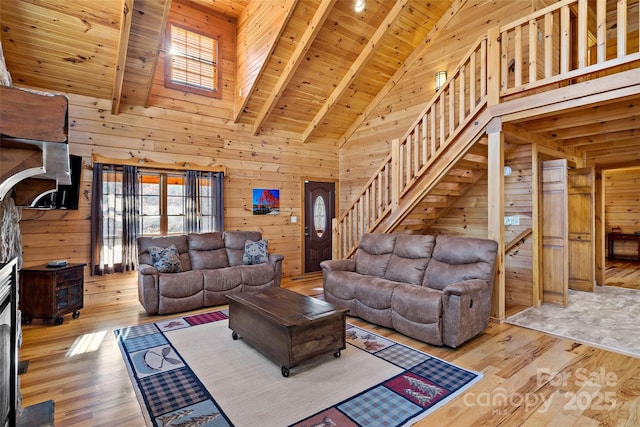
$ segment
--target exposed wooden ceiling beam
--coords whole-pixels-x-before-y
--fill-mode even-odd
[[[280,38],[287,27],[295,9],[298,3],[298,0],[285,0],[282,5],[286,12],[278,30],[269,40],[268,46],[270,51],[268,55],[266,55],[260,66],[260,69],[251,83],[249,87],[244,91],[247,95],[243,97],[239,96],[242,100],[239,102],[235,101],[234,114],[234,122],[238,122],[251,98],[251,95],[254,91],[255,86],[260,80],[269,62],[269,59],[273,54]],[[239,86],[236,86],[234,91],[234,93],[238,94],[238,89],[243,89]],[[246,8],[243,14],[248,13],[249,8]],[[237,85],[241,82],[236,81],[236,85]]]
[[[527,122],[527,129],[532,132],[552,132],[559,129],[593,125],[596,121],[608,121],[627,118],[631,115],[636,114],[639,110],[638,106],[640,99],[630,99],[623,102],[619,102],[602,105],[595,107],[584,107],[572,111],[568,113],[557,114],[553,116],[532,120]]]
[[[611,132],[603,134],[592,135],[573,139],[567,139],[563,141],[563,146],[589,146],[589,148],[596,146],[611,146],[613,142],[614,144],[630,142],[637,145],[640,134],[640,129],[636,129],[626,130],[618,132]]]
[[[386,96],[412,67],[421,57],[424,53],[424,47],[432,42],[439,33],[461,9],[469,0],[456,0],[419,44],[378,93],[342,136],[339,141],[339,146],[342,147],[364,122]]]
[[[381,46],[381,42],[398,18],[409,0],[399,0],[394,5],[369,41],[362,50],[352,65],[322,106],[303,133],[302,139],[303,143],[307,140],[313,131],[340,99],[349,87],[355,80],[360,72],[367,64],[370,58],[376,53],[377,49]]]
[[[304,54],[308,51],[334,6],[337,0],[322,1],[302,37],[296,47],[289,61],[285,67],[276,84],[266,100],[263,107],[257,117],[254,126],[254,135],[258,134],[266,118],[270,115],[278,100],[281,96],[304,58]]]
[[[116,57],[116,65],[114,75],[114,80],[112,90],[112,104],[111,113],[115,115],[119,114],[120,103],[122,92],[122,88],[126,63],[128,50],[129,37],[130,33],[132,17],[133,5],[134,0],[122,0],[122,14],[120,24],[119,38]]]
[[[151,91],[154,79],[156,67],[158,62],[158,58],[161,50],[163,37],[164,35],[171,6],[172,0],[163,0],[164,4],[164,7],[157,34],[156,48],[151,58],[147,58],[147,61],[151,61],[150,77],[147,81],[146,87],[144,92],[146,100],[144,106],[149,108],[149,100],[151,95]],[[143,20],[145,15],[138,16],[138,20]],[[144,25],[140,24],[140,28]]]
[[[565,147],[557,141],[550,140],[539,134],[533,133],[519,125],[507,123],[503,123],[503,130],[508,136],[504,139],[518,143],[532,143],[537,144],[538,148],[546,153],[556,153],[557,156],[565,158],[574,163],[578,163],[580,159],[582,159],[584,153],[572,147]]]
[[[560,141],[583,137],[588,137],[592,135],[610,133],[624,131],[635,128],[637,125],[640,114],[633,115],[620,119],[607,121],[607,120],[596,122],[590,125],[585,125],[558,129],[553,131],[545,132],[548,137]]]

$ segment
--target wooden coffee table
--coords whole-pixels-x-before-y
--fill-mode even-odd
[[[314,357],[332,352],[335,357],[340,357],[341,350],[345,349],[345,318],[348,310],[337,308],[326,302],[279,287],[275,287],[256,293],[241,293],[228,295],[229,303],[229,328],[233,331],[232,336],[235,341],[239,336],[281,367],[282,376],[288,377],[292,368]]]

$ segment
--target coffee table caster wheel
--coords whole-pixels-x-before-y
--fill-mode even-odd
[[[238,338],[238,334],[236,332],[232,332],[232,338],[233,340],[237,340]]]
[[[63,323],[64,319],[65,318],[58,316],[60,317],[56,317],[54,323],[56,325],[61,325]]]
[[[281,369],[281,374],[282,372],[283,377],[289,377],[290,373],[289,369],[283,366]]]
[[[335,356],[333,357],[339,358],[341,355],[341,351],[338,351],[333,354]]]
[[[76,311],[73,312],[72,317],[73,319],[77,319],[80,315],[80,312],[76,310]]]

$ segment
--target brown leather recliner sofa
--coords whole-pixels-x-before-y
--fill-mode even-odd
[[[138,293],[139,301],[147,312],[153,314],[167,314],[187,311],[203,307],[228,304],[227,294],[241,292],[254,292],[281,284],[283,255],[268,253],[265,262],[248,266],[243,262],[246,241],[257,242],[263,240],[259,231],[225,231],[220,232],[154,237],[141,237],[137,238],[138,258]],[[149,250],[156,248],[169,248],[172,244],[177,249],[180,267],[179,272],[164,273],[155,268]]]
[[[368,233],[360,241],[354,258],[321,262],[325,301],[339,307],[349,309],[349,314],[381,326],[394,329],[403,334],[433,345],[444,345],[455,348],[484,331],[488,325],[490,314],[495,264],[498,245],[493,240],[454,236],[444,236]]]

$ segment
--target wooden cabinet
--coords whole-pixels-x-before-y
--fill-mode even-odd
[[[29,324],[33,318],[54,319],[56,325],[62,324],[64,314],[73,313],[72,318],[78,318],[80,310],[83,306],[84,280],[84,264],[69,264],[63,267],[47,267],[46,265],[21,269],[20,275],[20,294],[19,305],[22,312],[23,323]]]

